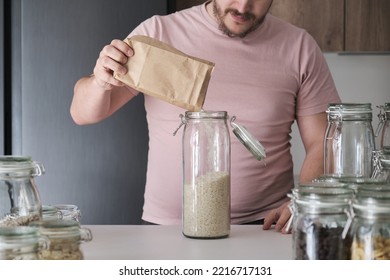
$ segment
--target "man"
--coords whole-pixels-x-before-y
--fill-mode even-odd
[[[189,55],[212,61],[216,65],[211,78],[203,108],[207,110],[223,110],[237,117],[237,121],[245,126],[263,145],[267,152],[267,164],[256,161],[235,137],[231,137],[231,220],[232,224],[263,223],[263,229],[270,229],[273,223],[276,230],[286,234],[286,224],[291,214],[288,208],[289,200],[286,196],[293,186],[293,165],[290,150],[291,126],[296,119],[306,153],[300,176],[300,181],[310,181],[323,173],[323,138],[327,123],[325,111],[329,103],[340,101],[327,65],[321,52],[312,38],[305,32],[268,14],[273,0],[213,0],[180,12],[165,16],[155,16],[140,24],[129,36],[146,35],[162,41]],[[180,122],[179,116],[184,110],[145,94],[145,105],[149,130],[149,152],[143,221],[159,224],[177,224],[181,222],[181,137],[171,137]],[[102,49],[92,75],[81,79],[76,83],[71,108],[71,115],[76,123],[82,125],[98,122],[106,118],[137,96],[138,92],[124,85],[113,77],[113,72],[125,74],[127,70],[123,65],[133,54],[132,49],[121,40],[114,40]]]

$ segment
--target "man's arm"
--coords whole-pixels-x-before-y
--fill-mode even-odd
[[[323,145],[325,133],[327,125],[327,117],[326,112],[310,116],[298,117],[297,120],[298,125],[301,136],[306,153],[305,159],[301,169],[299,182],[309,182],[323,174],[324,170],[323,153]],[[286,227],[291,215],[288,205],[290,203],[288,202],[270,212],[267,216],[264,221],[263,229],[266,230],[270,229],[273,223],[275,223],[275,230],[287,234]]]
[[[75,84],[73,100],[70,109],[70,113],[73,119],[77,124],[82,125],[96,123],[103,120],[111,115],[135,96],[124,84],[114,78],[112,73],[118,72],[124,75],[128,70],[123,66],[133,54],[132,50],[127,44],[120,40],[113,40],[110,45],[105,46],[101,52],[94,68],[93,75],[82,78]]]
[[[325,112],[310,116],[298,117],[297,120],[298,126],[305,150],[306,154],[300,173],[299,182],[309,182],[318,177],[324,173],[324,139],[327,126],[327,116]]]

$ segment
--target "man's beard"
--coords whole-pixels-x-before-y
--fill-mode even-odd
[[[212,1],[213,9],[213,13],[217,20],[219,25],[219,29],[226,35],[230,37],[238,37],[242,38],[259,27],[261,25],[264,20],[265,16],[261,18],[256,19],[256,17],[254,14],[246,12],[247,13],[240,13],[235,9],[229,8],[224,11],[221,10],[221,9],[216,2],[217,1]],[[226,15],[230,13],[234,15],[243,17],[246,20],[251,20],[253,23],[251,27],[247,30],[241,33],[235,33],[230,30],[225,24],[223,20],[226,16]]]

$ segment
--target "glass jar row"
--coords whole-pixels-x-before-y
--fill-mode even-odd
[[[382,182],[372,182],[368,184],[361,184],[357,187],[353,184],[349,185],[345,183],[317,181],[312,183],[298,185],[293,191],[291,200],[292,218],[293,252],[294,259],[326,260],[353,259],[390,259],[388,246],[390,242],[390,185]]]
[[[84,257],[79,245],[83,242],[88,242],[92,240],[92,232],[87,228],[80,227],[80,224],[74,220],[48,220],[32,222],[29,226],[5,227],[0,227],[0,260],[31,260],[35,259],[46,260],[82,260]]]

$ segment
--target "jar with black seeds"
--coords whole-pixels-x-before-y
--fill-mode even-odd
[[[350,259],[351,253],[350,254],[351,241],[350,237],[344,233],[347,229],[347,222],[351,221],[350,210],[350,202],[353,195],[353,191],[347,188],[327,187],[316,187],[310,188],[306,183],[306,187],[294,189],[292,202],[293,216],[293,227],[292,231],[293,239],[293,258],[300,260],[341,260]]]

